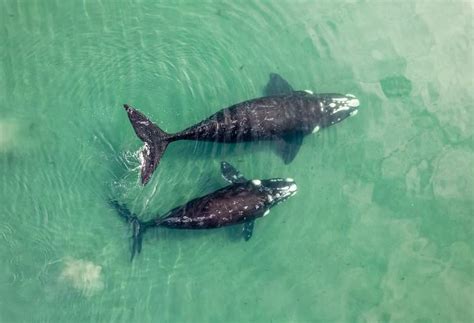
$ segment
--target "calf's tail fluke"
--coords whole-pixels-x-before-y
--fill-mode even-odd
[[[141,182],[144,186],[150,180],[151,176],[158,165],[162,156],[168,145],[174,137],[165,132],[152,122],[143,114],[129,105],[124,104],[124,107],[127,112],[130,121],[136,134],[145,144],[141,154]]]
[[[141,252],[142,245],[143,235],[146,230],[147,226],[144,222],[140,221],[126,206],[121,204],[114,200],[109,201],[109,203],[118,213],[121,217],[125,219],[131,226],[132,231],[131,242],[131,262],[135,255]]]
[[[131,220],[132,229],[131,246],[131,256],[130,261],[132,261],[135,255],[140,253],[142,248],[143,234],[144,233],[146,229],[146,225],[140,221],[137,217],[133,217]]]

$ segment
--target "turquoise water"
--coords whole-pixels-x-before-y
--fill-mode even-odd
[[[468,2],[436,1],[348,2],[312,1],[241,1],[237,2],[171,1],[23,1],[0,1],[0,260],[0,322],[470,322],[474,320],[473,162],[472,5]],[[170,145],[149,186],[140,186],[137,153],[141,146],[121,105],[128,102],[144,112],[168,132],[178,131],[231,104],[260,96],[271,72],[278,72],[297,89],[355,94],[362,104],[358,115],[306,139],[296,159],[285,167],[269,144],[217,145],[181,141]],[[292,177],[298,182],[299,194],[273,209],[269,216],[257,221],[253,237],[248,243],[240,240],[240,227],[201,232],[158,229],[145,234],[142,253],[130,264],[129,228],[106,203],[111,196],[127,204],[143,218],[149,218],[225,185],[219,173],[219,161],[228,160],[249,178]]]

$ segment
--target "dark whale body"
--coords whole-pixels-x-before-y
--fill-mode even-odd
[[[329,93],[325,94],[314,94],[309,91],[293,91],[290,85],[277,74],[271,74],[269,83],[265,89],[267,96],[242,102],[221,110],[202,121],[180,132],[173,134],[166,133],[153,123],[142,113],[128,105],[124,105],[131,123],[137,135],[145,144],[142,154],[141,180],[143,185],[148,182],[167,146],[171,142],[179,140],[188,140],[209,141],[223,143],[231,143],[255,141],[259,140],[276,141],[279,152],[285,163],[291,162],[296,155],[302,143],[303,137],[311,133],[339,122],[356,113],[360,102],[352,95],[346,95]]]
[[[210,229],[239,224],[244,224],[244,237],[246,241],[251,238],[254,220],[267,214],[270,208],[292,196],[296,193],[297,187],[294,180],[277,178],[265,180],[246,180],[232,165],[222,161],[221,168],[223,177],[231,184],[207,195],[194,199],[181,206],[175,208],[164,214],[146,222],[141,221],[124,206],[115,201],[110,204],[128,221],[132,223],[133,232],[132,257],[136,252],[140,252],[142,236],[146,229],[159,226],[175,229]]]

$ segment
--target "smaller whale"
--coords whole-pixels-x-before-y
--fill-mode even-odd
[[[110,201],[110,205],[117,210],[120,216],[130,223],[132,228],[131,249],[131,259],[141,251],[142,239],[144,232],[153,227],[165,227],[173,229],[212,229],[231,225],[244,224],[243,235],[246,241],[250,239],[253,232],[254,220],[267,215],[272,207],[294,195],[297,191],[297,186],[294,180],[290,178],[255,179],[251,180],[246,179],[240,172],[227,162],[221,162],[222,177],[231,184],[207,195],[192,200],[167,212],[162,216],[158,216],[146,222],[140,220],[124,205],[114,200]]]
[[[166,133],[139,111],[127,104],[123,105],[136,134],[144,143],[144,147],[141,152],[141,181],[144,186],[150,179],[169,143],[180,140],[191,140],[230,143],[257,141],[275,141],[278,152],[286,164],[290,163],[298,152],[305,136],[340,122],[348,117],[356,114],[359,106],[359,101],[354,95],[348,94],[326,93],[316,94],[308,90],[304,91],[295,91],[279,74],[271,73],[269,82],[264,90],[264,97],[257,98],[239,103],[219,111],[204,120],[177,133],[172,134]]]

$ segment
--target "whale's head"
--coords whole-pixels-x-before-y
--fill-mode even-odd
[[[341,94],[319,94],[318,97],[320,109],[322,115],[322,119],[321,127],[327,127],[333,125],[342,121],[348,117],[353,116],[357,114],[360,102],[354,95],[350,94],[343,95]]]
[[[271,179],[261,180],[256,179],[251,181],[253,185],[257,186],[261,192],[263,192],[266,196],[266,204],[271,207],[289,198],[297,193],[297,186],[294,180],[290,178],[283,179],[281,178],[275,178]]]

